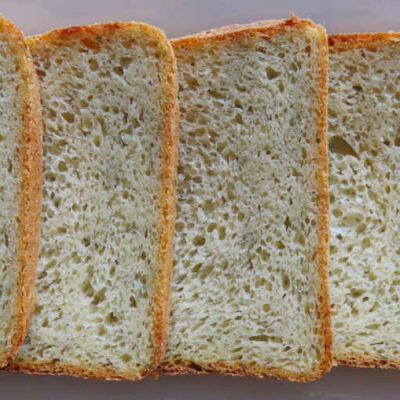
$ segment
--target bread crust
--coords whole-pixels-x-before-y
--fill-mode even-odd
[[[153,365],[157,368],[160,364],[166,350],[169,330],[170,298],[170,292],[172,277],[173,255],[173,239],[175,227],[176,207],[176,186],[178,159],[179,125],[178,84],[178,73],[174,54],[172,46],[166,38],[165,38],[171,65],[171,70],[168,74],[168,79],[171,90],[169,97],[164,110],[165,115],[166,127],[164,139],[165,159],[162,201],[162,212],[160,218],[161,233],[160,238],[159,262],[160,268],[158,272],[158,276],[153,308],[155,317],[154,334],[154,347],[156,350],[154,357]]]
[[[17,252],[17,262],[18,276],[17,291],[15,295],[15,315],[12,330],[12,337],[10,346],[2,351],[0,355],[0,367],[5,366],[17,353],[27,333],[35,301],[35,287],[39,248],[41,198],[42,176],[42,129],[39,84],[30,53],[21,31],[11,22],[0,15],[0,29],[7,34],[11,45],[16,54],[20,69],[21,86],[18,103],[22,108],[23,120],[20,147],[20,168],[21,174],[19,222],[19,242]]]
[[[316,187],[319,198],[318,231],[320,242],[316,256],[317,260],[317,266],[320,279],[320,285],[318,289],[319,305],[317,313],[321,323],[323,350],[318,368],[314,371],[307,373],[296,373],[286,369],[269,367],[247,363],[230,363],[222,361],[211,363],[196,364],[190,360],[181,360],[177,362],[165,359],[161,366],[160,372],[167,374],[205,374],[214,373],[243,376],[266,377],[268,376],[291,381],[309,381],[319,378],[330,370],[332,365],[332,335],[330,315],[330,301],[328,285],[329,217],[328,168],[327,121],[327,99],[328,43],[324,29],[310,21],[293,16],[285,20],[276,20],[262,21],[246,25],[234,25],[207,31],[181,38],[171,40],[174,47],[191,48],[218,41],[233,41],[250,34],[260,34],[267,39],[272,36],[280,33],[289,28],[294,27],[301,29],[311,28],[317,31],[321,41],[319,72],[320,78],[318,90],[319,120],[317,136],[319,145],[318,152],[318,162],[320,166],[320,171],[317,177]]]
[[[171,45],[161,30],[149,25],[132,22],[112,22],[106,23],[57,29],[42,35],[30,37],[27,41],[33,53],[36,47],[64,46],[77,38],[85,41],[85,45],[96,48],[97,43],[90,37],[131,33],[138,29],[161,44],[165,50],[168,67],[165,73],[166,79],[165,92],[163,141],[164,145],[164,171],[161,197],[160,234],[159,267],[156,278],[154,300],[152,307],[154,318],[153,332],[151,340],[154,351],[153,358],[147,367],[139,371],[119,370],[80,363],[73,364],[61,362],[58,360],[42,363],[15,361],[8,366],[7,370],[14,372],[20,371],[31,374],[71,375],[86,378],[93,378],[107,380],[137,380],[156,371],[165,352],[168,330],[169,308],[169,296],[172,272],[172,242],[175,220],[175,193],[178,152],[178,130],[177,71],[174,54]]]
[[[400,42],[400,33],[396,32],[378,32],[376,33],[363,33],[341,34],[332,34],[328,36],[329,47],[329,51],[335,52],[339,52],[359,48],[366,48],[375,47],[380,45],[393,44]]]
[[[341,52],[356,49],[360,49],[364,48],[369,49],[375,49],[380,46],[399,44],[400,40],[400,33],[396,32],[378,32],[376,33],[364,33],[342,34],[333,34],[328,37],[330,52]],[[351,352],[333,354],[335,365],[340,365],[360,367],[374,367],[387,369],[391,368],[396,369],[400,369],[400,358],[381,358],[371,355],[363,353]]]

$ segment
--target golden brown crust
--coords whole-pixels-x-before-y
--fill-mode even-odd
[[[209,363],[202,365],[189,361],[181,361],[178,363],[168,362],[162,365],[162,373],[170,375],[187,374],[196,375],[221,374],[235,376],[243,376],[260,378],[273,377],[278,379],[296,382],[307,382],[320,378],[325,371],[321,368],[314,373],[307,374],[299,373],[295,373],[286,369],[277,367],[268,367],[262,366],[252,363],[230,363],[221,361],[213,363]]]
[[[39,88],[39,84],[29,51],[22,34],[14,24],[0,16],[0,30],[6,33],[15,52],[20,65],[21,83],[19,98],[19,103],[22,109],[23,123],[20,146],[21,172],[19,244],[18,253],[18,276],[17,291],[15,301],[15,318],[10,348],[4,350],[0,356],[0,366],[6,365],[17,353],[27,332],[35,300],[35,292],[36,272],[38,260],[40,227],[41,196],[42,174],[42,127]]]
[[[191,48],[206,43],[211,43],[218,41],[236,40],[247,35],[258,34],[262,34],[266,39],[282,32],[291,27],[295,27],[299,29],[310,28],[316,29],[325,35],[325,31],[321,27],[306,19],[300,19],[293,15],[291,18],[283,20],[266,20],[244,25],[239,24],[222,27],[179,38],[172,39],[171,42],[173,46],[187,47],[190,46]]]
[[[160,364],[166,349],[169,327],[170,295],[170,291],[172,276],[173,252],[173,240],[176,212],[175,208],[176,200],[176,182],[178,158],[179,125],[178,92],[178,81],[177,68],[173,51],[171,44],[165,38],[171,69],[167,73],[169,92],[168,100],[165,106],[165,113],[166,129],[164,139],[165,157],[164,178],[162,200],[161,228],[159,258],[159,269],[153,309],[155,322],[154,329],[154,347],[156,351],[153,364],[156,369]]]
[[[362,354],[354,353],[348,352],[350,353],[336,354],[334,358],[335,365],[351,366],[358,367],[380,368],[387,369],[400,369],[400,362],[399,358],[385,359],[373,356],[366,354]]]
[[[130,22],[116,22],[112,23],[95,24],[88,26],[71,27],[63,29],[57,29],[43,35],[28,38],[28,43],[33,53],[37,47],[64,46],[77,39],[83,41],[85,46],[98,49],[95,37],[116,34],[131,34],[139,30],[153,40],[151,42],[163,48],[166,67],[165,101],[164,110],[164,152],[165,162],[162,193],[162,203],[160,219],[160,251],[158,257],[160,264],[156,279],[155,298],[153,306],[154,322],[152,340],[154,351],[153,359],[148,367],[140,371],[124,371],[84,364],[68,364],[58,361],[44,363],[26,362],[20,361],[12,363],[6,370],[11,371],[21,371],[33,374],[47,374],[58,375],[67,374],[80,377],[110,380],[117,380],[121,379],[136,380],[154,372],[158,366],[165,350],[168,330],[169,304],[169,296],[172,271],[172,241],[175,218],[175,187],[178,151],[178,130],[177,71],[174,54],[171,46],[163,33],[156,28],[145,24]]]
[[[146,371],[148,370],[138,372],[126,371],[117,371],[111,368],[91,366],[84,364],[72,364],[62,363],[57,361],[46,363],[42,363],[24,362],[12,363],[5,369],[10,372],[23,372],[29,374],[69,375],[84,378],[92,378],[104,380],[139,380],[152,371]]]
[[[319,308],[317,311],[322,322],[322,329],[324,341],[324,352],[321,357],[321,362],[317,377],[321,376],[328,372],[332,366],[332,335],[328,272],[329,264],[329,189],[328,181],[329,167],[327,128],[328,74],[328,41],[324,29],[318,26],[322,43],[320,50],[321,53],[319,58],[320,62],[319,68],[320,84],[318,93],[320,97],[318,101],[319,123],[317,135],[319,147],[319,162],[320,168],[316,176],[319,201],[318,230],[318,235],[320,242],[316,257],[316,261],[320,276],[319,301]]]
[[[395,44],[400,41],[400,33],[392,32],[387,32],[383,33],[379,32],[377,33],[364,33],[342,34],[335,34],[329,35],[328,39],[329,43],[329,51],[339,52],[352,49],[363,48],[375,48],[380,45]]]
[[[365,33],[343,34],[337,34],[329,35],[329,52],[340,52],[349,50],[366,48],[367,49],[375,50],[379,47],[390,45],[399,45],[400,39],[400,33],[392,32],[386,32],[384,33],[379,32],[375,33]],[[400,358],[382,358],[363,353],[348,352],[346,353],[334,353],[334,361],[336,365],[342,365],[360,367],[371,367],[400,369]]]
[[[263,377],[270,376],[291,381],[308,381],[316,379],[328,372],[332,365],[332,336],[330,316],[330,304],[328,286],[329,212],[328,179],[328,158],[327,135],[327,82],[328,62],[327,58],[328,46],[326,35],[324,29],[310,21],[293,17],[286,20],[278,20],[262,21],[247,25],[235,25],[216,29],[185,37],[172,40],[173,47],[190,48],[217,41],[236,40],[246,35],[262,34],[266,38],[278,34],[291,27],[302,29],[311,28],[317,30],[320,40],[320,66],[319,70],[320,82],[318,89],[319,119],[317,136],[319,144],[318,155],[318,161],[320,165],[320,172],[317,178],[317,187],[319,198],[319,212],[318,219],[320,244],[316,255],[318,269],[320,277],[318,314],[321,321],[321,335],[324,343],[319,366],[315,371],[308,373],[296,373],[283,368],[273,368],[251,363],[229,363],[221,361],[212,363],[197,364],[189,360],[183,360],[176,362],[166,359],[161,366],[161,372],[168,374],[200,374],[217,373],[233,375]]]

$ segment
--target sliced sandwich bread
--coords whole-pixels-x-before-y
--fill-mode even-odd
[[[172,240],[175,212],[175,184],[177,153],[177,86],[175,61],[171,45],[157,28],[138,23],[107,23],[56,30],[28,40],[41,83],[44,130],[44,173],[42,231],[37,291],[37,304],[28,335],[18,355],[9,369],[31,373],[67,374],[106,379],[139,379],[157,367],[165,347],[169,309],[169,291],[172,260]]]
[[[334,35],[330,37],[329,128],[331,212],[330,279],[334,343],[333,350],[336,363],[359,366],[374,366],[400,368],[400,251],[399,232],[400,210],[400,99],[399,77],[400,51],[400,34],[394,33]]]
[[[168,374],[214,372],[236,375],[269,376],[298,381],[315,379],[329,370],[331,365],[331,337],[327,280],[328,242],[328,169],[326,129],[327,41],[324,30],[311,22],[294,18],[280,21],[266,21],[250,25],[225,27],[172,41],[179,69],[181,119],[180,162],[178,174],[176,235],[174,241],[174,267],[171,300],[171,321],[168,349],[161,369]]]
[[[0,15],[0,173],[1,177],[0,200],[0,329],[0,368],[16,355],[26,333],[34,304],[34,293],[39,244],[39,222],[41,202],[42,158],[42,134],[40,108],[39,85],[32,61],[22,33],[9,21]]]

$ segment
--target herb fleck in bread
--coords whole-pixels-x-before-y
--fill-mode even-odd
[[[179,68],[181,121],[180,162],[178,170],[178,192],[173,282],[171,298],[171,321],[168,351],[161,367],[165,373],[200,373],[215,372],[238,375],[271,376],[298,381],[315,379],[329,370],[331,363],[331,339],[327,282],[328,238],[328,213],[326,113],[327,41],[323,29],[306,20],[292,19],[282,21],[268,21],[246,26],[233,26],[174,40],[173,44]]]
[[[399,168],[400,162],[400,91],[399,86],[400,34],[394,33],[334,35],[330,37],[329,127],[331,211],[331,257],[330,278],[333,328],[334,334],[334,357],[337,363],[359,366],[375,366],[400,368],[400,318],[399,314],[400,278],[400,244],[399,240],[400,198]]]
[[[170,44],[159,30],[145,24],[131,23],[108,23],[56,30],[44,35],[30,38],[29,43],[40,79],[44,121],[44,172],[42,234],[37,293],[38,299],[29,334],[18,356],[9,369],[35,373],[67,374],[108,379],[138,379],[157,367],[165,347],[169,309],[169,288],[172,260],[172,239],[175,213],[174,192],[177,156],[177,89],[175,60]]]
[[[0,168],[1,174],[0,205],[0,324],[0,367],[4,366],[16,355],[26,333],[34,304],[34,293],[39,244],[39,222],[41,202],[42,158],[42,136],[39,91],[39,85],[32,61],[22,34],[13,24],[0,15]]]

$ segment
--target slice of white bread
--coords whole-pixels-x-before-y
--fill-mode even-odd
[[[400,368],[400,313],[399,309],[400,289],[400,179],[400,90],[399,86],[400,44],[400,34],[395,33],[334,35],[330,37],[329,128],[331,211],[331,243],[330,279],[334,343],[333,350],[336,363],[359,366],[372,366]]]
[[[175,185],[177,154],[177,85],[175,60],[171,46],[161,31],[146,24],[117,22],[59,29],[28,40],[41,83],[44,130],[44,178],[41,246],[38,273],[37,304],[28,336],[10,369],[34,373],[68,374],[106,379],[138,379],[155,369],[160,362],[166,341],[172,256],[172,239],[175,215]]]
[[[39,246],[39,222],[41,202],[42,158],[42,131],[40,109],[39,84],[29,52],[22,33],[9,21],[0,15],[0,183],[0,333],[0,368],[16,355],[27,331],[34,304],[35,280]]]
[[[174,40],[173,44],[178,64],[180,87],[179,95],[181,115],[180,165],[178,169],[177,212],[169,346],[161,368],[166,374],[215,372],[238,375],[271,376],[298,381],[315,379],[329,370],[331,365],[331,338],[327,273],[328,249],[328,169],[326,129],[327,41],[324,30],[311,22],[293,17],[288,20],[262,22],[250,25],[228,27]]]

